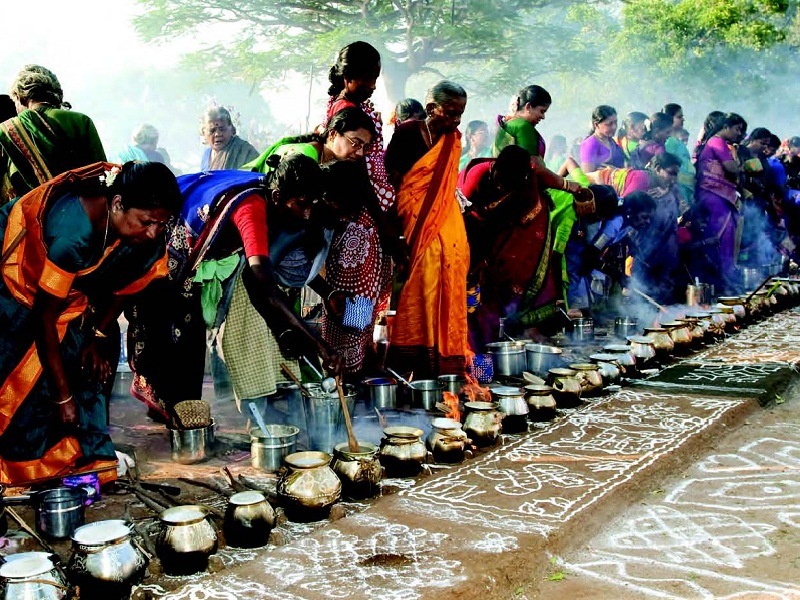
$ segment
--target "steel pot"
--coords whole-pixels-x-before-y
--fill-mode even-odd
[[[274,472],[280,469],[286,456],[294,452],[296,448],[296,442],[300,429],[291,425],[269,424],[266,428],[271,437],[266,437],[260,427],[254,427],[250,429],[251,443],[251,465],[255,468],[268,472]]]
[[[86,492],[81,488],[59,487],[31,494],[35,504],[35,517],[37,531],[53,539],[69,539],[77,528],[84,524]]]
[[[595,364],[602,378],[604,386],[615,385],[619,383],[621,376],[621,367],[617,364],[615,354],[599,353],[590,356],[590,360]]]
[[[359,450],[355,452],[349,451],[349,443],[345,442],[336,446],[331,467],[342,482],[342,492],[344,496],[353,499],[361,499],[374,496],[379,492],[383,471],[378,455],[379,447],[366,442],[359,442]]]
[[[43,552],[25,552],[4,557],[4,562],[0,566],[0,599],[5,600],[60,600],[71,597],[71,591],[65,575],[59,567],[59,560],[57,556]]]
[[[396,379],[387,377],[365,379],[362,383],[366,396],[372,407],[380,409],[393,408],[397,408],[397,393],[398,383]]]
[[[640,370],[648,368],[656,356],[656,351],[654,343],[652,339],[646,336],[629,336],[628,340],[631,346],[631,352],[636,359],[637,367]]]
[[[549,369],[559,366],[561,362],[562,349],[557,347],[539,344],[526,344],[525,347],[527,370],[537,375],[542,376],[546,375]]]
[[[637,318],[633,317],[616,317],[614,321],[614,335],[619,338],[624,339],[631,335],[636,335],[639,330],[639,323]]]
[[[525,387],[526,400],[529,406],[529,419],[535,422],[552,420],[556,415],[556,402],[553,393],[553,388],[549,386],[532,384]]]
[[[603,352],[612,355],[616,364],[620,366],[621,374],[627,377],[636,377],[638,373],[637,370],[637,359],[632,351],[632,347],[627,344],[612,344],[604,347]]]
[[[442,383],[444,391],[450,392],[459,395],[467,381],[465,377],[461,375],[449,374],[445,375],[439,375],[438,380]]]
[[[302,396],[304,408],[309,449],[328,453],[332,452],[336,444],[346,437],[345,423],[341,405],[337,392],[325,393],[319,384],[305,384],[312,397]],[[353,414],[356,402],[357,390],[353,385],[344,385],[343,389],[346,405],[350,414]]]
[[[712,295],[711,284],[700,283],[696,285],[688,285],[686,292],[686,304],[690,306],[706,306],[710,304]]]
[[[494,403],[486,402],[468,402],[464,404],[467,411],[465,420],[464,429],[468,437],[472,439],[474,444],[480,446],[487,446],[495,443],[502,430],[502,413],[500,413]]]
[[[572,319],[568,327],[568,332],[572,340],[576,342],[584,342],[594,340],[594,322],[592,318],[586,317],[579,317],[581,318]]]
[[[275,512],[262,493],[257,491],[250,490],[233,494],[229,499],[226,509],[223,527],[226,542],[228,546],[243,548],[254,548],[266,545],[271,531],[275,524]]]
[[[427,450],[422,440],[423,430],[415,427],[401,426],[386,427],[383,431],[384,436],[381,441],[379,456],[381,464],[384,468],[388,477],[410,477],[419,474],[427,456]]]
[[[588,397],[595,396],[601,393],[603,388],[603,378],[596,364],[592,363],[575,363],[569,365],[569,368],[576,372],[582,388],[582,397]]]
[[[194,464],[206,461],[214,455],[215,440],[215,423],[213,418],[209,426],[192,429],[168,429],[170,440],[172,460],[180,464]]]
[[[133,586],[140,584],[145,575],[148,561],[142,552],[132,540],[132,531],[130,526],[125,520],[103,520],[79,527],[72,536],[72,551],[67,568],[70,580],[80,588],[81,597],[121,600],[129,598]]]
[[[666,329],[662,327],[650,327],[644,329],[645,333],[645,337],[647,337],[652,341],[658,358],[663,361],[668,359],[675,348],[675,344]]]
[[[487,350],[491,355],[493,362],[495,376],[505,376],[518,377],[525,370],[526,366],[525,343],[517,342],[503,341],[486,344]]]
[[[763,270],[757,267],[745,267],[741,269],[742,273],[742,284],[744,289],[748,291],[754,290],[765,278],[765,274]]]
[[[459,463],[464,460],[467,445],[471,442],[462,428],[462,424],[452,419],[440,417],[432,420],[432,428],[426,440],[427,447],[432,453],[435,462],[451,464]]]
[[[527,432],[527,416],[529,413],[529,408],[522,389],[516,387],[504,386],[492,389],[492,394],[497,405],[500,411],[504,415],[502,421],[502,431],[509,434]]]
[[[160,516],[162,530],[157,540],[156,549],[165,573],[169,575],[189,575],[207,570],[209,556],[216,553],[218,546],[217,532],[207,518],[208,513],[204,507],[196,505],[181,505],[164,510]]]
[[[294,521],[307,521],[318,520],[327,517],[331,507],[341,498],[342,484],[337,475],[330,466],[331,456],[327,453],[315,451],[293,453],[285,458],[286,471],[280,476],[277,485],[277,494],[288,516]]]
[[[438,402],[442,402],[444,385],[438,380],[419,380],[411,382],[410,386],[412,402],[411,403],[413,407],[422,408],[426,410],[433,410]]]

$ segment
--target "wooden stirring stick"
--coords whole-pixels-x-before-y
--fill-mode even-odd
[[[340,377],[337,375],[335,379],[336,383],[336,387],[344,417],[348,436],[348,441],[349,451],[352,453],[358,453],[360,449],[358,442],[354,434],[350,416],[345,399]]]

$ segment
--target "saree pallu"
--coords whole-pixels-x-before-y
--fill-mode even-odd
[[[75,233],[87,219],[75,196],[68,218],[74,219],[75,228],[64,227],[63,211],[59,211],[60,220],[56,229],[47,211],[56,202],[64,203],[64,195],[76,181],[100,176],[115,165],[99,163],[79,170],[67,172],[0,210],[0,233],[3,239],[2,281],[0,285],[0,483],[23,484],[83,472],[98,471],[103,482],[116,477],[116,455],[106,427],[111,385],[88,382],[81,369],[81,353],[94,339],[86,317],[91,305],[108,301],[112,296],[135,294],[155,279],[166,275],[167,265],[163,245],[134,246],[115,241],[94,264],[85,264],[76,272],[67,272],[50,260],[44,236],[74,239],[76,245],[83,242]],[[75,400],[80,429],[69,433],[59,420],[54,402],[58,391],[40,356],[35,342],[40,317],[33,312],[35,297],[41,291],[65,300],[56,322],[62,359],[70,390]],[[97,349],[115,366],[119,349],[114,338],[109,338],[109,347]]]
[[[200,171],[228,170],[233,170],[241,168],[242,166],[258,157],[258,151],[247,141],[235,135],[226,147],[218,152],[214,153],[210,147],[206,149],[201,160]]]
[[[17,116],[0,124],[0,148],[4,155],[0,164],[0,176],[4,181],[2,187],[6,196],[0,199],[0,204],[14,197],[21,196],[65,171],[106,160],[105,152],[93,122],[89,117],[80,113],[42,105],[34,110],[25,110]]]
[[[411,246],[411,256],[409,277],[400,294],[391,341],[390,351],[399,368],[411,367],[420,378],[423,374],[460,373],[465,371],[467,346],[466,280],[469,265],[469,250],[464,223],[455,192],[460,154],[460,142],[452,132],[443,136],[404,176],[397,198],[398,214],[403,221],[404,233]],[[421,215],[429,188],[434,196],[429,212]],[[435,177],[440,155],[443,162],[441,177]],[[420,228],[415,227],[421,217]]]
[[[613,187],[619,197],[623,198],[629,194],[636,191],[647,191],[650,185],[650,176],[649,171],[629,168],[623,168],[605,167],[586,174],[590,184],[601,185],[608,185]]]

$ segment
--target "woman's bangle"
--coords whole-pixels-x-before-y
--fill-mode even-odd
[[[330,301],[332,296],[339,290],[333,289],[332,289],[330,293],[327,295],[326,300],[326,301]]]
[[[278,334],[277,339],[277,340],[281,340],[283,337],[285,335],[291,332],[293,330],[289,329],[287,329]]]
[[[107,335],[98,329],[93,327],[92,330],[94,337],[97,338],[103,339],[108,337]]]
[[[564,191],[568,191],[568,182],[566,178],[563,178],[562,181],[562,190]]]
[[[73,395],[69,395],[66,399],[59,401],[53,403],[57,405],[62,405],[67,403],[73,400]]]

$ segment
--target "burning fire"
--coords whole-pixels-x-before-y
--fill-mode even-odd
[[[458,395],[452,392],[444,391],[443,394],[443,403],[447,406],[449,410],[446,415],[446,417],[454,420],[460,423],[461,414]]]
[[[490,402],[492,401],[490,388],[481,387],[478,381],[473,377],[468,374],[466,374],[467,383],[462,388],[462,393],[464,394],[468,401],[479,401]]]

